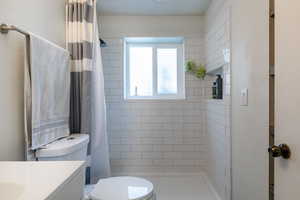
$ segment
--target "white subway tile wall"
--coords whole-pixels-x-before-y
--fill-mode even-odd
[[[123,96],[123,42],[122,38],[103,38],[107,42],[108,47],[102,49],[104,69],[105,87],[107,107],[107,117],[112,169],[113,173],[139,172],[143,173],[150,172],[199,172],[206,167],[207,153],[205,131],[205,100],[211,96],[211,79],[204,80],[200,80],[190,74],[186,73],[186,100],[124,100]],[[205,55],[204,49],[205,47],[204,37],[189,37],[185,38],[185,60],[194,60],[199,63],[204,63]]]
[[[223,100],[207,100],[206,107],[206,133],[207,149],[208,155],[206,172],[211,183],[220,197],[220,199],[229,200],[230,198],[230,165],[231,160],[230,155],[230,144],[231,136],[230,132],[231,122],[231,116],[230,112],[231,108],[231,73],[230,64],[225,64],[223,56],[223,49],[230,49],[231,40],[230,39],[230,10],[226,0],[213,0],[206,15],[206,61],[208,69],[215,69],[223,65]]]
[[[205,44],[206,58],[207,70],[215,69],[223,65],[224,65],[224,59],[223,50],[229,49],[231,48],[230,33],[230,19],[229,8],[227,5],[227,0],[212,0],[211,4],[208,11],[206,13]]]

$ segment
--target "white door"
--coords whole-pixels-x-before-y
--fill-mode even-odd
[[[300,199],[300,0],[275,0],[275,71],[276,75],[275,82],[275,142],[278,145],[284,143],[290,147],[291,153],[290,159],[284,159],[281,157],[275,159],[275,200],[296,200]]]

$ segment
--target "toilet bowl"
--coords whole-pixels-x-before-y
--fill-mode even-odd
[[[88,196],[90,200],[154,200],[153,185],[152,183],[147,180],[141,178],[133,177],[110,177],[112,178],[108,178],[99,180],[95,187],[92,191],[89,196]]]
[[[113,177],[99,180],[89,195],[87,199],[94,200],[154,200],[153,185],[151,182],[145,179],[134,177]],[[86,134],[73,134],[67,137],[62,138],[49,144],[44,146],[36,151],[36,156],[39,161],[45,161],[80,160],[87,160],[87,149],[89,140],[89,136]]]

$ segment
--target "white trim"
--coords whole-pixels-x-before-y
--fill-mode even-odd
[[[128,100],[126,101],[135,100],[146,100],[144,101],[149,100],[186,100],[186,97],[185,96],[175,95],[161,95],[157,96],[129,96],[125,97],[125,101]]]
[[[129,66],[129,57],[128,53],[129,51],[129,47],[126,42],[126,40],[124,40],[124,68],[123,66],[124,74],[124,99],[126,99],[126,97],[130,96],[129,93],[130,89],[130,85],[128,83],[127,85],[127,80],[130,80],[129,73],[130,75],[129,71],[129,68],[126,66]]]
[[[157,45],[153,45],[153,61],[152,59],[153,67],[153,96],[151,97],[158,97],[158,89],[157,91],[158,83],[157,77],[158,67],[157,52]]]
[[[229,113],[228,115],[230,116],[228,127],[228,129],[230,130],[226,131],[227,142],[227,146],[226,150],[227,152],[227,156],[226,160],[227,160],[226,174],[227,184],[225,189],[226,193],[226,200],[231,200],[232,198],[232,93],[233,95],[232,88],[232,79],[231,77],[230,79],[230,83],[231,87],[230,90],[229,108],[227,108]],[[231,52],[230,55],[230,62],[228,63],[230,66],[230,75],[232,78],[232,35],[231,31],[229,33],[230,48],[229,51]],[[231,30],[232,30],[232,8],[233,7],[229,6],[227,11],[229,22],[229,30]]]
[[[164,38],[124,38],[124,99],[127,100],[169,100],[185,100],[185,81],[184,58],[184,49],[183,38],[177,38],[168,38],[168,40],[164,40]],[[130,84],[129,79],[130,81],[129,64],[129,47],[152,47],[153,49],[153,96],[130,96]],[[157,48],[176,48],[177,50],[177,94],[158,94],[157,89]]]
[[[147,44],[155,44],[159,43],[176,44],[182,44],[184,41],[184,37],[127,37],[123,39],[127,42],[125,43],[138,44],[142,43]]]

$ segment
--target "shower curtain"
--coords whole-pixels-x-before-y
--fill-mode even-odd
[[[98,179],[110,176],[109,151],[106,127],[106,112],[104,88],[104,82],[102,61],[97,21],[96,8],[96,0],[68,0],[66,6],[66,35],[67,47],[71,54],[71,90],[70,97],[71,101],[70,112],[70,127],[71,133],[84,133],[90,135],[90,142],[88,151],[90,170],[90,181],[95,184],[98,180]]]

